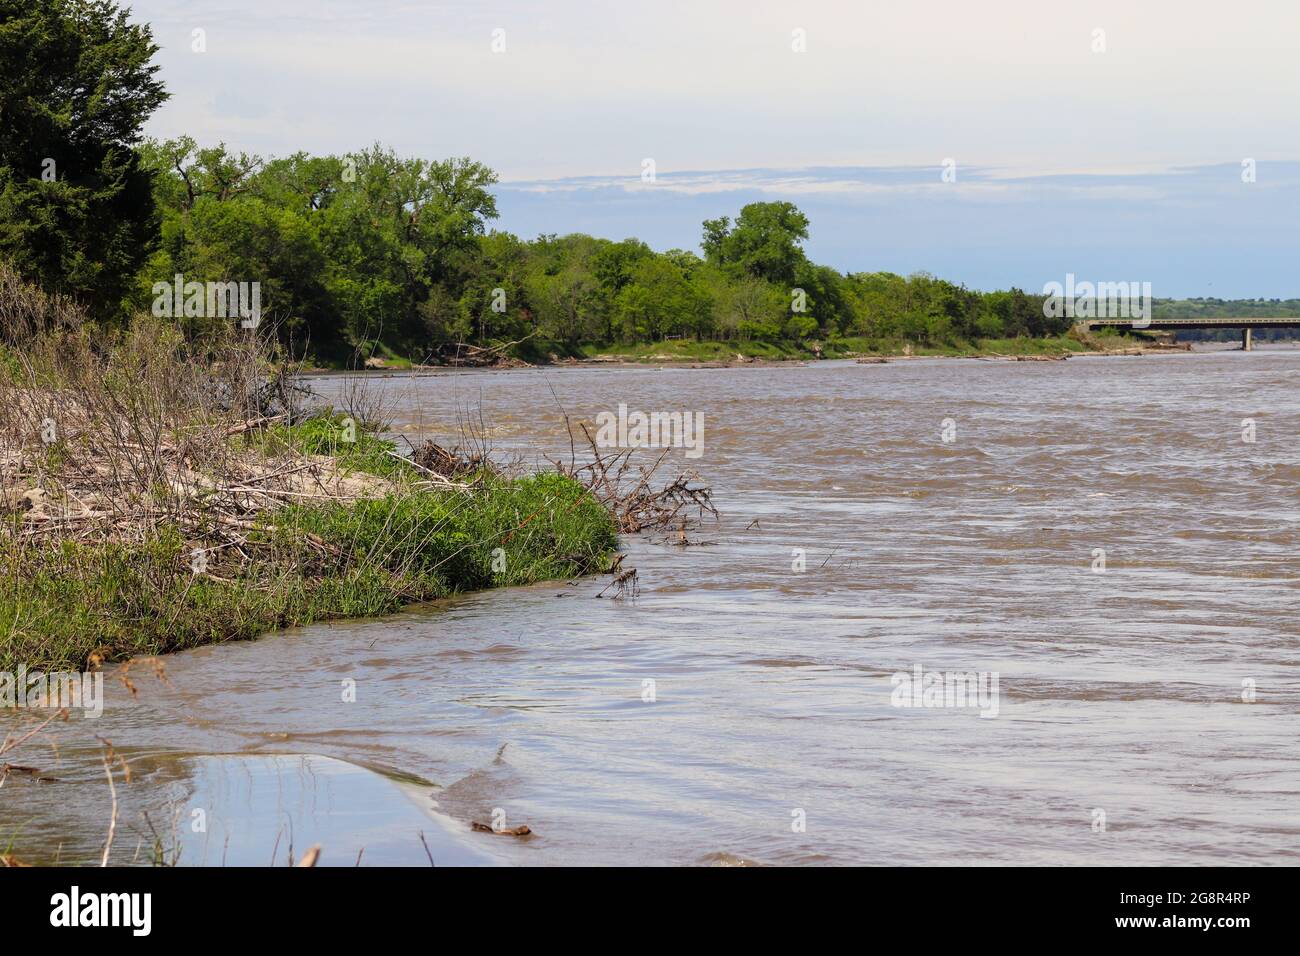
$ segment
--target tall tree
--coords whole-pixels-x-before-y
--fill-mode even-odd
[[[708,261],[732,268],[740,273],[787,286],[792,284],[799,268],[807,260],[801,245],[808,237],[809,220],[792,202],[755,202],[744,206],[733,226],[727,217],[704,221],[702,245]]]
[[[618,295],[616,302],[622,324],[622,333],[625,341],[658,341],[670,335],[698,335],[710,317],[711,304],[704,292],[691,284],[679,265],[664,256],[654,256],[641,261],[634,270],[631,280]]]
[[[148,26],[128,22],[128,13],[110,0],[0,0],[0,251],[26,276],[48,289],[77,297],[100,316],[113,317],[122,310],[135,273],[157,238],[158,226],[149,177],[135,148],[147,117],[167,98],[151,61],[157,49]]]

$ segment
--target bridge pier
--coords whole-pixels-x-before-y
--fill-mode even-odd
[[[1245,327],[1242,331],[1242,347],[1244,351],[1248,351],[1253,350],[1252,335],[1252,327]]]

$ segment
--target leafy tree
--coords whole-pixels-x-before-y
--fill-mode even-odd
[[[538,308],[539,318],[544,329],[550,337],[562,343],[572,352],[584,342],[598,338],[607,326],[607,318],[610,307],[587,260],[575,259],[554,275],[541,274],[535,278],[533,286],[533,300]]]
[[[355,350],[365,355],[377,349],[420,355],[441,344],[514,333],[531,321],[522,292],[526,263],[522,244],[512,236],[484,237],[485,221],[496,216],[492,171],[468,158],[435,162],[402,158],[379,146],[343,157],[297,154],[269,161],[218,146],[201,148],[189,137],[143,146],[144,165],[154,174],[156,199],[164,211],[160,248],[138,277],[142,290],[179,272],[194,281],[258,281],[262,286],[263,309],[277,320],[282,331],[336,358]],[[509,312],[493,310],[491,290],[505,286]]]
[[[1061,334],[1069,328],[1072,320],[1067,318],[1049,319],[1044,312],[1044,295],[1027,293],[1017,288],[1012,288],[1011,295],[1013,322],[1025,328],[1028,336],[1039,337]]]
[[[702,246],[708,261],[733,268],[739,272],[782,285],[793,286],[797,270],[807,260],[800,244],[808,238],[808,219],[794,204],[787,202],[761,202],[744,205],[733,226],[727,217],[704,221]]]
[[[594,274],[603,287],[611,296],[616,295],[631,281],[633,270],[640,261],[653,255],[649,247],[638,239],[628,239],[623,241],[602,246],[593,257],[592,266]]]
[[[158,237],[158,228],[149,175],[135,149],[145,120],[167,98],[151,61],[157,49],[148,26],[129,23],[127,12],[109,0],[0,0],[0,250],[22,274],[52,291],[74,295],[101,317],[117,317],[131,289],[135,273]]]
[[[187,136],[176,140],[145,143],[141,150],[144,164],[154,173],[155,194],[164,212],[159,248],[139,274],[140,304],[145,305],[154,282],[170,282],[175,274],[182,274],[187,281],[259,282],[263,314],[273,321],[282,335],[308,344],[325,353],[340,353],[345,347],[337,310],[324,282],[329,266],[320,235],[320,218],[307,201],[282,183],[293,176],[301,155],[269,164],[257,156],[230,153],[223,145],[201,149]]]
[[[346,184],[323,210],[322,238],[331,269],[326,282],[343,312],[346,336],[357,347],[382,338],[402,349],[421,351],[428,322],[422,320],[420,307],[435,285],[460,286],[468,279],[464,265],[485,230],[485,220],[497,217],[495,201],[488,187],[497,180],[489,168],[466,158],[435,162],[397,157],[393,152],[377,146],[349,158],[355,166],[355,182]]]
[[[481,343],[495,340],[510,341],[521,339],[533,329],[534,309],[529,285],[527,246],[512,234],[494,231],[480,240],[474,253],[459,269],[464,278],[460,300],[460,308],[464,320],[461,327]]]
[[[819,330],[840,332],[852,325],[853,316],[852,310],[844,290],[844,279],[836,270],[805,261],[796,266],[795,287],[804,291],[806,312],[792,314],[801,320],[792,324],[787,320],[791,338],[799,339],[809,337]],[[811,329],[804,319],[813,318]]]
[[[665,257],[654,256],[644,259],[634,270],[632,279],[618,295],[616,302],[621,321],[621,329],[625,341],[661,340],[667,336],[699,335],[707,324],[710,308],[708,297],[690,283],[680,267]]]
[[[790,304],[789,296],[780,289],[762,280],[751,277],[733,278],[718,269],[704,274],[712,304],[711,331],[714,336],[725,339],[750,338],[777,339]]]

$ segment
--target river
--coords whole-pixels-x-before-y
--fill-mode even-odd
[[[612,599],[607,576],[468,595],[380,620],[338,622],[167,658],[165,681],[133,668],[136,697],[110,678],[104,717],[72,720],[15,756],[59,781],[40,785],[13,774],[0,792],[0,840],[36,860],[97,860],[110,810],[97,733],[131,763],[132,783],[120,782],[115,861],[145,863],[156,850],[186,863],[283,861],[320,841],[323,863],[448,861],[541,864],[1296,864],[1300,847],[1300,350],[1267,349],[1041,362],[935,359],[719,369],[586,367],[369,376],[366,388],[384,390],[400,432],[455,444],[458,421],[482,420],[496,452],[535,467],[570,450],[561,412],[592,421],[599,411],[699,412],[705,425],[699,458],[672,457],[710,485],[722,517],[677,540],[625,539],[626,565],[638,568],[639,596]],[[996,676],[997,697],[979,706],[899,706],[898,684],[916,671]],[[494,819],[529,825],[528,839],[470,832],[467,823]],[[343,376],[310,381],[328,398],[352,388]]]

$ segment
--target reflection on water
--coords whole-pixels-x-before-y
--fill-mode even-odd
[[[383,865],[408,866],[492,864],[494,858],[463,840],[468,831],[451,821],[431,820],[427,807],[428,786],[414,780],[403,785],[355,765],[318,756],[252,755],[192,758],[192,788],[178,832],[179,862],[189,865],[260,866],[298,861],[311,846],[322,847],[317,865]]]
[[[130,754],[130,781],[119,777],[112,792],[103,773],[89,778],[44,771],[39,781],[28,779],[9,788],[10,816],[6,817],[16,856],[24,862],[82,864],[100,862],[116,796],[119,804],[110,861],[119,865],[294,866],[312,846],[321,848],[316,865],[459,866],[497,865],[501,860],[490,844],[469,839],[470,827],[439,812],[428,781],[383,774],[340,760],[311,754],[194,755],[166,751]],[[97,754],[74,752],[66,756],[70,765],[88,764]]]
[[[637,602],[596,598],[604,578],[473,595],[377,621],[343,622],[169,657],[167,685],[136,676],[138,699],[110,681],[105,717],[58,728],[59,753],[44,743],[22,755],[61,782],[38,785],[12,777],[0,791],[0,840],[44,857],[96,858],[108,816],[102,765],[89,726],[130,758],[136,775],[122,797],[165,813],[217,788],[196,754],[317,754],[366,768],[362,804],[386,808],[353,820],[326,801],[326,845],[399,847],[412,823],[392,808],[394,784],[370,771],[430,781],[400,785],[424,804],[402,807],[428,820],[431,801],[454,820],[443,835],[469,852],[521,863],[1280,863],[1300,858],[1298,731],[1300,351],[1258,351],[1044,363],[941,360],[726,370],[576,369],[434,374],[381,379],[403,431],[454,444],[466,409],[481,411],[496,449],[537,464],[570,451],[560,408],[579,419],[616,407],[703,413],[706,442],[695,467],[713,487],[724,518],[688,548],[629,539],[627,564],[641,570]],[[924,670],[999,673],[1001,700],[996,719],[972,709],[891,707],[891,674]],[[272,812],[233,824],[270,854],[278,819],[321,791],[290,787]],[[536,833],[527,840],[464,832],[469,820],[491,821],[493,810]],[[124,805],[122,849],[147,841],[148,829]],[[255,808],[285,773],[249,773]],[[186,837],[181,862],[212,861]],[[344,391],[340,377],[313,382],[327,396]],[[355,679],[357,701],[343,703],[340,685]],[[1242,442],[1243,419],[1254,419],[1256,442]]]

